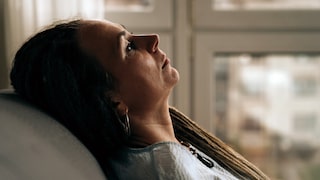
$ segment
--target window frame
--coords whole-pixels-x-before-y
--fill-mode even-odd
[[[152,11],[143,11],[139,12],[133,11],[115,11],[105,10],[105,18],[109,20],[123,24],[128,28],[131,29],[154,29],[169,30],[172,28],[173,24],[173,4],[172,0],[154,0],[154,6]]]
[[[194,38],[194,45],[193,49],[194,59],[194,69],[193,71],[194,75],[193,86],[193,100],[192,98],[193,117],[201,126],[206,128],[210,132],[215,133],[214,110],[214,93],[212,93],[214,89],[213,85],[214,81],[212,70],[212,66],[214,59],[214,55],[220,53],[320,53],[320,48],[319,44],[320,40],[320,32],[213,32],[202,32],[196,34]]]
[[[251,29],[262,30],[275,29],[279,30],[288,29],[298,30],[315,29],[320,29],[320,21],[317,20],[320,15],[320,9],[316,10],[233,10],[228,11],[216,10],[212,9],[212,0],[202,0],[200,1],[193,1],[193,9],[194,17],[193,22],[196,28],[205,29],[209,28],[220,29],[239,29],[246,30]]]

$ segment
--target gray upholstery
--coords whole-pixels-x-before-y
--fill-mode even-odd
[[[10,89],[5,91],[0,91],[0,179],[7,180],[90,180],[99,180],[106,179],[101,169],[91,153],[64,127],[52,118],[23,100]]]

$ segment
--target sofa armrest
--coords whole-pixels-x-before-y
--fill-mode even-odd
[[[51,117],[37,108],[25,101],[11,90],[0,91],[0,175],[1,179],[12,180],[45,180],[60,180],[64,179],[73,180],[83,180],[88,179],[101,180],[106,178],[97,162],[93,156],[80,141],[65,128]]]

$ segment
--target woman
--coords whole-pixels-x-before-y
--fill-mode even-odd
[[[155,34],[145,35],[137,35],[129,33],[123,26],[108,21],[88,20],[77,20],[69,22],[61,22],[48,28],[29,39],[17,52],[11,74],[11,80],[16,92],[52,115],[78,137],[96,157],[108,178],[113,179],[207,179],[268,179],[265,175],[239,155],[216,138],[205,132],[185,116],[168,105],[168,98],[172,89],[179,79],[179,74],[171,65],[165,53],[158,48],[159,36]]]

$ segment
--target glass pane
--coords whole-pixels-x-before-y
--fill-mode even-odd
[[[153,9],[154,4],[154,0],[105,0],[105,6],[107,11],[125,11],[129,12],[131,11],[139,12],[152,11]]]
[[[302,9],[319,9],[320,7],[320,1],[318,0],[212,0],[212,6],[214,10],[283,10]]]
[[[316,179],[320,177],[320,133],[320,54],[219,54],[214,57],[213,66],[214,113],[214,121],[216,125],[216,135],[230,144],[242,154],[259,167],[273,179]]]

